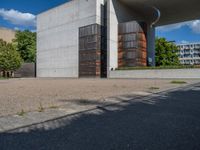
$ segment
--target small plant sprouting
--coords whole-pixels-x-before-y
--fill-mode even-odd
[[[157,87],[151,87],[148,89],[153,90],[159,90],[161,88]]]
[[[16,114],[19,116],[24,116],[25,115],[25,111],[22,109],[21,111]]]
[[[53,105],[49,107],[51,109],[55,109],[59,107],[57,106]]]
[[[40,103],[38,110],[38,112],[44,112],[44,106],[43,108],[42,103]]]

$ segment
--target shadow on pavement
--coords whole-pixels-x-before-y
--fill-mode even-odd
[[[18,129],[20,130],[0,134],[0,150],[170,150],[195,150],[200,149],[200,90],[183,90],[171,92],[165,95],[161,94],[161,97],[154,97],[145,100],[131,101],[125,103],[103,108],[99,107],[96,111],[85,113],[71,117],[66,117],[45,123],[32,126],[28,128]]]

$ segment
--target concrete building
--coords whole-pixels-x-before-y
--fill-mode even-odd
[[[181,44],[177,45],[178,47],[179,52],[178,50],[178,52],[180,63],[184,65],[200,65],[200,43],[189,43],[187,44]]]
[[[7,42],[12,42],[12,41],[15,37],[15,31],[13,30],[1,27],[0,28],[0,39],[2,39]]]
[[[199,4],[199,0],[192,0],[188,1],[176,0],[172,1],[166,0],[86,0],[72,0],[62,5],[42,13],[37,16],[37,77],[84,77],[88,76],[97,77],[109,77],[111,71],[119,67],[130,66],[155,66],[155,27],[162,25],[200,18]]]

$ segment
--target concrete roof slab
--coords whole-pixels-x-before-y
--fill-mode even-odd
[[[161,13],[161,17],[159,22],[156,24],[157,26],[170,24],[175,23],[192,20],[199,19],[200,19],[200,0],[118,0],[121,2],[132,9],[136,10],[139,12],[143,13],[143,16],[150,19],[154,17],[155,14],[153,12],[153,7],[155,7],[159,9]]]

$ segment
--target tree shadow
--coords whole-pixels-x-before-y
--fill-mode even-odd
[[[96,100],[82,99],[70,99],[72,100],[64,99],[60,99],[58,100],[59,102],[70,103],[78,105],[102,105],[103,103],[104,102]]]
[[[133,94],[135,95],[131,94],[125,94],[127,95],[122,95],[113,97],[109,97],[109,99],[108,101],[107,98],[95,99],[97,100],[91,99],[58,99],[58,102],[60,102],[64,103],[69,104],[69,103],[79,105],[79,106],[84,105],[84,106],[87,105],[99,105],[101,106],[107,104],[106,102],[110,103],[109,102],[109,100],[111,100],[112,98],[114,102],[113,103],[121,102],[129,100],[135,98],[143,97],[144,96]]]
[[[200,149],[200,91],[190,89],[186,90],[179,90],[155,97],[146,98],[136,101],[128,101],[105,107],[99,107],[95,110],[73,116],[64,117],[44,123],[21,129],[18,130],[0,134],[0,149],[3,150],[134,150],[169,150],[191,150]]]

